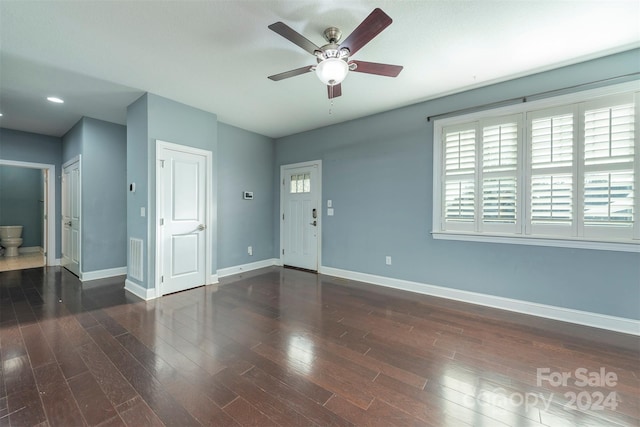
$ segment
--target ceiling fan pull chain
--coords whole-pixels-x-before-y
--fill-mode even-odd
[[[334,87],[332,86],[331,85],[329,90],[331,95],[330,98],[330,102],[329,115],[332,115],[332,112],[334,104]]]

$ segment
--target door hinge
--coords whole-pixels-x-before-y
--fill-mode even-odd
[[[161,168],[164,168],[165,164],[165,160],[162,160],[161,158],[160,163]]]
[[[286,254],[285,253],[285,251],[283,248],[282,250],[282,255]]]
[[[282,216],[282,220],[286,219],[285,218],[285,214],[283,212]]]
[[[161,283],[165,282],[164,281],[164,276],[161,276]]]
[[[162,217],[160,220],[160,226],[163,226],[164,224],[164,220]]]

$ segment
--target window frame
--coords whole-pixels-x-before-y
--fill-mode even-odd
[[[640,79],[629,82],[552,97],[435,120],[433,127],[433,198],[432,237],[436,239],[547,246],[633,252],[640,252]],[[584,129],[584,111],[601,102],[630,95],[635,102],[634,133],[634,155],[633,159],[634,175],[634,220],[629,237],[607,232],[615,227],[609,226],[599,227],[589,226],[594,232],[584,233],[584,156],[582,144]],[[546,111],[550,114],[555,111],[572,111],[574,115],[573,131],[574,135],[572,166],[572,200],[573,220],[570,226],[555,224],[532,224],[531,201],[532,162],[531,157],[531,122],[536,117],[545,117]],[[515,230],[504,227],[487,227],[482,218],[482,165],[482,132],[485,125],[509,116],[520,117],[518,132],[518,165],[517,174],[516,223]],[[475,121],[476,136],[476,157],[475,212],[474,221],[455,227],[447,226],[444,214],[444,186],[446,182],[444,166],[444,130],[471,128]]]

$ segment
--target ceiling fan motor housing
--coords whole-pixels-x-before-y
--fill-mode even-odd
[[[324,38],[330,43],[338,43],[342,35],[341,31],[338,28],[334,27],[330,27],[324,30]]]

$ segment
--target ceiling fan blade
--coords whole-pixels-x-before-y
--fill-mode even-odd
[[[304,74],[311,71],[315,67],[313,66],[307,66],[281,73],[275,75],[269,76],[267,77],[270,79],[274,81],[279,81],[288,78],[303,74]]]
[[[351,61],[351,63],[355,63],[357,67],[352,71],[357,72],[380,75],[382,76],[395,77],[403,70],[403,66],[392,65],[388,64],[377,63],[362,61]]]
[[[376,8],[371,13],[340,45],[341,48],[345,47],[349,49],[351,55],[353,55],[381,32],[392,23],[392,19],[380,9]]]
[[[342,95],[341,87],[341,83],[333,86],[327,85],[328,94],[328,98],[330,99],[338,97]]]
[[[269,25],[268,28],[277,33],[288,40],[292,42],[313,55],[315,55],[315,51],[320,50],[320,48],[300,34],[282,22],[276,22],[276,23]]]

